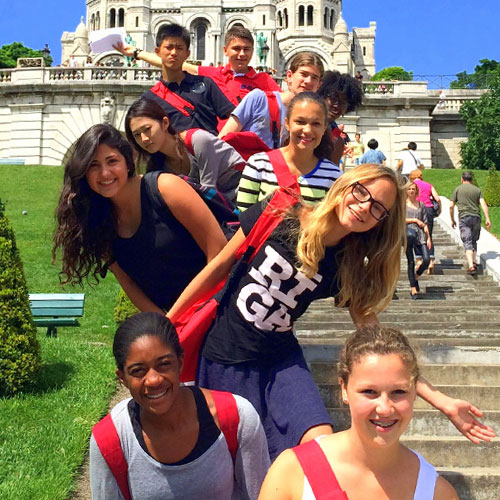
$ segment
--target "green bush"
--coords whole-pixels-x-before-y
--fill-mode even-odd
[[[493,166],[489,170],[484,190],[484,198],[488,206],[496,207],[500,206],[500,178],[498,175],[497,171]]]
[[[0,200],[0,396],[11,396],[33,381],[41,365],[39,344],[36,337],[36,329],[33,322],[29,306],[28,293],[20,256],[16,245],[14,233],[5,214],[5,207]]]
[[[139,312],[139,311],[132,303],[128,297],[121,288],[117,296],[116,303],[114,310],[114,319],[117,324],[121,324],[122,323],[131,316]]]

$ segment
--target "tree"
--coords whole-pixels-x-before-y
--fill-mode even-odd
[[[41,50],[36,50],[26,47],[20,42],[14,42],[14,43],[0,47],[0,68],[13,68],[17,66],[17,58],[38,57],[44,57],[46,67],[50,66],[53,61],[52,57],[48,54],[45,58]]]
[[[492,167],[489,170],[484,189],[484,198],[489,207],[500,207],[500,178],[497,172],[497,170]]]
[[[457,80],[452,81],[450,84],[450,88],[456,89],[471,88],[475,88],[480,89],[489,88],[490,83],[495,81],[496,78],[500,76],[500,63],[495,60],[481,59],[474,69],[474,73],[468,74],[464,71],[457,74]]]
[[[372,76],[371,81],[389,81],[393,80],[400,81],[413,81],[413,72],[404,70],[404,68],[400,67],[388,67],[383,69]]]
[[[486,93],[478,100],[471,100],[464,102],[460,110],[460,113],[464,119],[468,136],[468,141],[461,144],[462,168],[487,170],[492,167],[498,170],[500,169],[500,74],[495,80],[490,83],[490,91]]]
[[[4,206],[0,201],[0,396],[8,396],[16,393],[33,380],[40,367],[40,348],[38,343],[29,305],[27,288],[20,257],[16,244],[14,233],[4,212]]]

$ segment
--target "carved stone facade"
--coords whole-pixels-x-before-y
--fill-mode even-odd
[[[366,80],[375,73],[374,49],[376,25],[373,21],[368,28],[354,28],[350,33],[342,16],[342,0],[230,0],[208,4],[202,0],[87,0],[87,25],[80,24],[74,33],[64,32],[62,40],[64,61],[74,54],[80,63],[88,53],[82,54],[82,36],[89,32],[100,29],[123,26],[140,48],[152,51],[155,45],[154,36],[162,24],[172,22],[185,26],[191,32],[191,58],[204,64],[225,62],[222,48],[225,34],[229,28],[236,24],[242,24],[256,36],[262,32],[267,39],[270,50],[267,59],[267,66],[276,69],[280,75],[295,54],[301,51],[314,51],[322,60],[326,69],[338,69],[353,75],[359,70]],[[94,61],[109,57],[111,53],[95,55]],[[258,66],[257,54],[254,54],[253,65]]]

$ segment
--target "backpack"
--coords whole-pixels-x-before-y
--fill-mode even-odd
[[[232,132],[226,135],[221,139],[227,142],[246,160],[254,154],[261,152],[269,152],[271,149],[255,132],[245,131],[240,132]],[[280,134],[281,128],[280,111],[277,98],[273,91],[264,91],[267,99],[270,117],[270,128],[272,135],[274,150],[280,146]]]
[[[205,335],[216,316],[217,309],[227,289],[231,287],[231,281],[235,273],[232,272],[185,311],[174,323],[185,354],[183,369],[180,380],[185,383],[194,383],[196,376],[199,354]],[[270,201],[237,251],[236,256],[241,266],[249,265],[252,260],[271,233],[281,222],[291,206],[295,205],[299,201],[296,191],[287,187],[281,187],[274,192]],[[238,274],[242,272],[240,267]]]
[[[185,116],[193,116],[195,113],[195,106],[191,102],[186,100],[179,95],[172,91],[165,85],[160,81],[156,85],[151,88],[150,91],[161,99],[165,101]]]
[[[125,500],[132,500],[128,484],[128,465],[124,456],[119,437],[110,413],[93,427],[92,432],[97,445],[101,453],[116,481],[121,493]],[[210,390],[215,406],[221,432],[223,433],[234,464],[239,444],[237,434],[239,423],[239,415],[236,401],[232,393]]]
[[[341,488],[335,475],[322,449],[316,441],[312,440],[293,448],[292,449],[298,460],[310,485],[316,500],[349,500],[346,494]]]

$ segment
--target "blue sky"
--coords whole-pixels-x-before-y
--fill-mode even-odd
[[[474,2],[463,0],[423,0],[408,2],[400,0],[384,0],[378,3],[371,0],[343,0],[343,15],[349,27],[367,27],[372,20],[377,22],[376,53],[377,70],[390,66],[401,66],[417,75],[453,75],[464,70],[471,72],[480,59],[484,58],[500,60],[500,44],[498,37],[499,0],[485,0]],[[32,48],[42,48],[48,43],[56,63],[60,62],[61,47],[60,42],[63,31],[74,31],[87,8],[84,0],[0,0],[0,46],[19,41]]]

